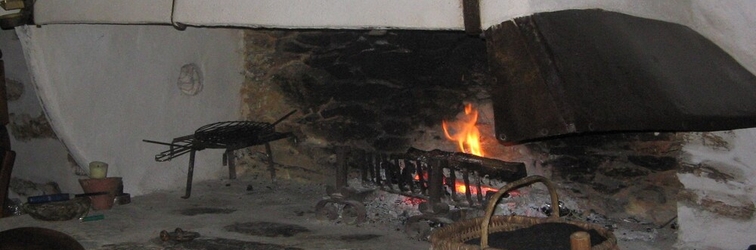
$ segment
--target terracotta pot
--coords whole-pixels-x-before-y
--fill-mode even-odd
[[[108,178],[94,179],[78,179],[85,193],[98,193],[105,192],[105,194],[90,196],[93,210],[106,210],[111,208],[114,204],[114,199],[122,188],[122,177],[106,177]]]

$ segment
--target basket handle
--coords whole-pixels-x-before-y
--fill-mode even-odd
[[[556,190],[551,182],[543,176],[532,175],[507,184],[498,191],[488,202],[485,215],[482,222],[481,229],[481,250],[489,247],[488,241],[489,233],[489,224],[497,203],[503,194],[513,189],[517,188],[537,182],[542,182],[548,189],[550,194],[552,207],[553,211],[550,217],[559,218],[560,213],[558,203],[558,198]]]

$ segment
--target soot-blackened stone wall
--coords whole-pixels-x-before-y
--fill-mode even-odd
[[[304,177],[323,172],[322,165],[328,165],[333,145],[346,145],[358,148],[388,152],[402,152],[418,141],[448,143],[438,131],[442,119],[452,119],[462,110],[465,101],[476,101],[487,98],[487,77],[486,48],[483,40],[466,35],[462,32],[440,31],[374,31],[340,30],[297,31],[291,30],[245,30],[244,44],[246,81],[241,89],[243,119],[271,122],[294,109],[300,110],[275,128],[280,131],[293,132],[297,139],[273,143],[273,151],[277,162],[305,172]],[[253,150],[239,156],[241,164],[248,164],[257,169],[264,169],[264,164]]]
[[[419,127],[438,125],[442,119],[452,118],[460,111],[464,101],[475,97],[486,82],[486,54],[484,40],[467,36],[461,32],[401,31],[284,31],[250,30],[246,35],[247,70],[248,80],[244,89],[246,118],[254,120],[267,116],[270,121],[277,115],[285,114],[288,109],[297,109],[301,111],[295,119],[299,127],[295,132],[304,139],[317,138],[333,143],[364,146],[386,151],[403,151],[408,147],[409,141]]]

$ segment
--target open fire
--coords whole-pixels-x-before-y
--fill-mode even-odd
[[[475,109],[471,103],[466,103],[464,109],[464,114],[462,114],[460,118],[455,121],[449,121],[443,120],[442,125],[445,137],[450,140],[458,143],[460,152],[467,153],[478,156],[485,157],[481,142],[481,134],[477,124],[479,111]],[[455,182],[455,191],[460,194],[464,194],[467,192],[467,188],[463,180],[456,179]],[[487,186],[482,186],[481,190],[484,195],[489,192],[495,192],[499,189]],[[474,195],[477,195],[478,190],[474,188],[469,191]]]
[[[464,153],[467,153],[479,156],[484,156],[480,141],[480,132],[476,125],[478,118],[478,111],[472,107],[472,103],[466,103],[464,111],[464,116],[460,119],[454,122],[442,121],[442,125],[446,138],[447,138],[458,143],[460,151]]]

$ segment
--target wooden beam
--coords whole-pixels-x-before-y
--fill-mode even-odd
[[[480,13],[479,0],[463,0],[463,13],[465,32],[469,35],[474,36],[478,36],[482,33]]]

